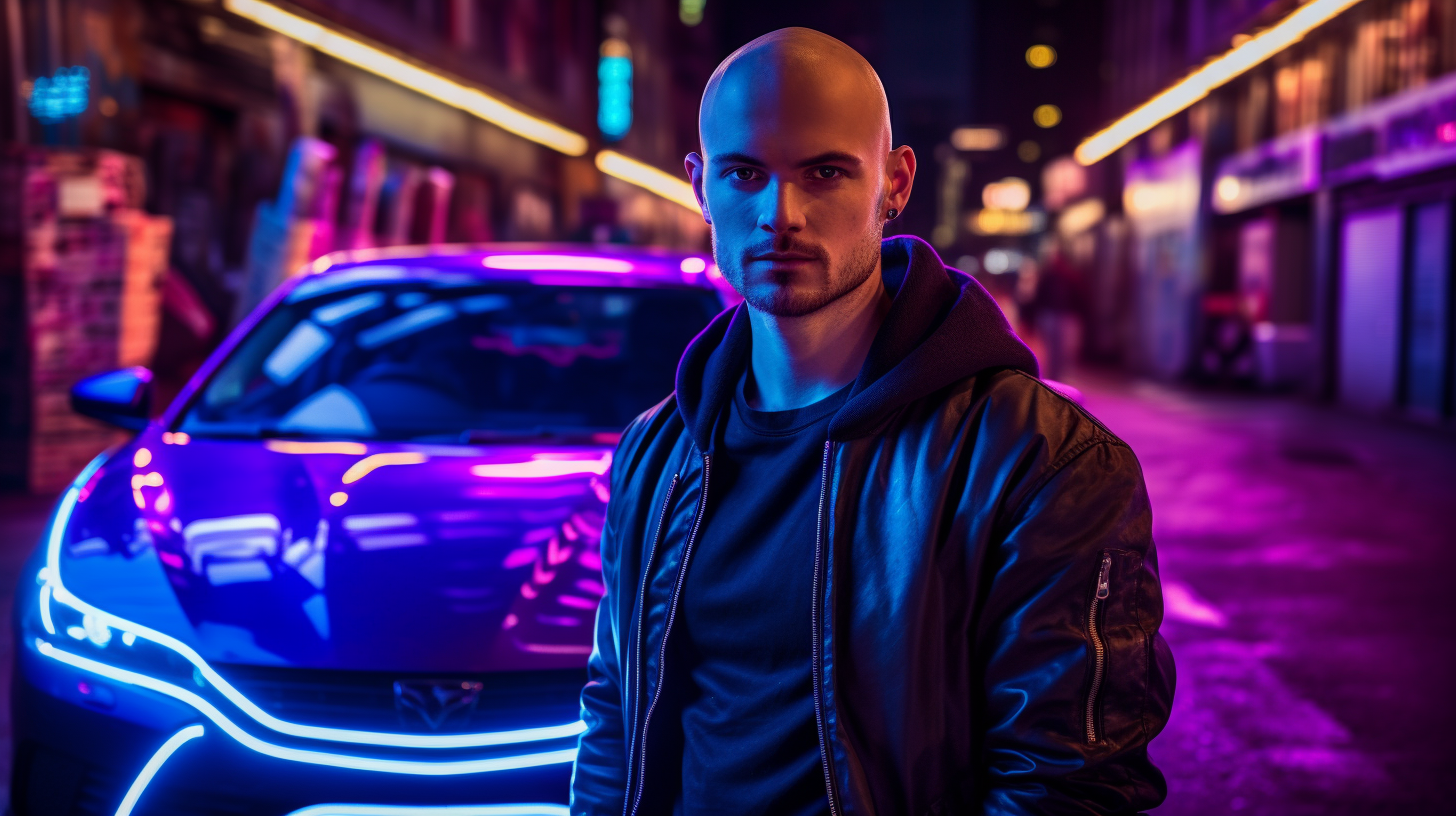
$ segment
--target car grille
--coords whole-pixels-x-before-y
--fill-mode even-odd
[[[586,681],[585,669],[487,673],[446,673],[414,674],[296,669],[219,664],[216,668],[245,696],[272,715],[295,723],[352,729],[433,733],[465,733],[556,725],[575,721],[579,715],[579,695]],[[432,725],[417,712],[396,702],[395,682],[412,681],[418,685],[431,681],[478,682],[482,686],[473,705],[462,707]]]

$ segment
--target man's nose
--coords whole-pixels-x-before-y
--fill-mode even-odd
[[[765,207],[759,218],[759,228],[774,234],[801,231],[804,227],[803,194],[797,185],[773,179],[764,191]]]

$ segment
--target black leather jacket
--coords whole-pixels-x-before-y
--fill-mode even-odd
[[[1034,379],[1035,362],[979,284],[942,264],[927,244],[898,237],[883,243],[883,269],[895,301],[846,404],[833,418],[823,452],[820,525],[815,542],[814,666],[815,706],[826,788],[833,816],[949,814],[1131,814],[1160,804],[1167,790],[1145,747],[1166,723],[1172,697],[1173,665],[1159,630],[1162,606],[1144,481],[1133,451],[1083,410]],[[742,306],[720,315],[684,353],[675,394],[637,419],[625,432],[611,468],[611,498],[602,543],[605,586],[582,706],[585,723],[572,785],[572,814],[630,816],[667,811],[681,772],[674,723],[663,723],[663,660],[706,503],[713,501],[711,427],[746,362],[750,336]]]

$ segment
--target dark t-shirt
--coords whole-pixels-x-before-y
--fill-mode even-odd
[[[812,591],[822,457],[830,419],[848,397],[849,387],[813,405],[791,411],[761,412],[747,407],[743,381],[719,428],[718,451],[712,463],[712,491],[700,537],[690,563],[672,642],[671,682],[678,688],[683,742],[682,787],[674,808],[674,816],[823,816],[829,812],[812,702]]]

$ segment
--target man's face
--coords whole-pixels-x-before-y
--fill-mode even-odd
[[[860,286],[878,269],[889,143],[881,112],[852,81],[837,82],[820,77],[813,83],[742,71],[728,74],[705,105],[700,128],[704,154],[688,156],[688,167],[700,192],[711,225],[715,258],[728,281],[755,309],[782,317],[810,314]]]

